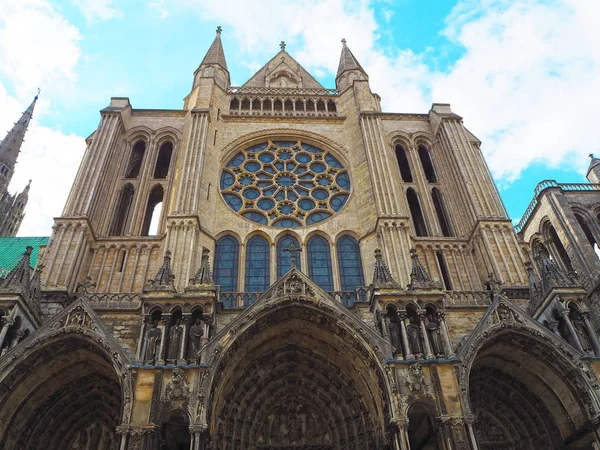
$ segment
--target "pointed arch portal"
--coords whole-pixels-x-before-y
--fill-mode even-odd
[[[388,448],[385,433],[389,419],[385,378],[374,357],[368,349],[369,345],[359,341],[356,332],[348,332],[339,319],[310,300],[300,301],[296,295],[259,314],[254,324],[241,333],[215,364],[215,374],[219,374],[212,382],[210,399],[207,406],[207,420],[212,438],[212,449],[279,450],[296,448],[313,450],[380,449]]]

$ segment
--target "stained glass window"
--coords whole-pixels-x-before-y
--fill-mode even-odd
[[[301,141],[270,141],[244,149],[235,155],[226,165],[221,175],[220,186],[224,200],[232,209],[248,219],[261,224],[285,228],[298,227],[315,224],[325,220],[345,206],[349,197],[351,185],[348,172],[336,157],[327,151]]]
[[[269,244],[265,238],[261,236],[253,236],[248,242],[246,249],[245,278],[245,292],[265,292],[268,288],[270,284],[270,259]]]
[[[289,248],[292,242],[296,248],[299,248],[299,244],[296,238],[292,236],[287,235],[278,240],[277,247],[277,278],[280,278],[291,269],[291,254],[289,251],[285,251],[285,249]],[[300,252],[296,252],[296,267],[301,269]]]
[[[333,291],[333,276],[331,260],[330,246],[326,239],[320,236],[314,236],[309,240],[307,245],[308,257],[308,265],[309,277],[319,286],[326,291]]]
[[[237,292],[238,276],[239,245],[236,239],[230,236],[226,236],[221,238],[217,241],[216,246],[213,277],[215,284],[220,285],[222,292]]]
[[[344,236],[337,242],[337,254],[340,274],[341,288],[344,291],[354,291],[355,288],[359,286],[364,286],[364,278],[359,246],[357,240],[350,236]]]

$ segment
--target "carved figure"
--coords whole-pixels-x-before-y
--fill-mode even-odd
[[[199,349],[200,349],[201,339],[203,335],[203,326],[200,318],[196,318],[195,322],[190,328],[189,333],[189,337],[190,341],[188,359],[192,360],[192,359],[196,358],[196,355]]]
[[[185,372],[181,368],[177,368],[173,370],[171,375],[171,379],[166,387],[165,394],[168,400],[186,400],[189,394],[189,389],[187,381],[185,376]]]
[[[176,323],[170,328],[169,333],[169,346],[167,359],[174,362],[179,358],[179,354],[181,345],[181,338],[183,334],[183,328],[181,325],[181,319],[177,319]]]
[[[576,333],[580,343],[584,351],[589,352],[593,352],[593,347],[586,330],[585,325],[577,313],[571,320]]]
[[[410,324],[406,327],[407,331],[409,343],[412,351],[416,355],[423,354],[423,348],[420,334],[421,334],[420,328],[418,324],[419,319],[416,315],[410,318]]]
[[[415,392],[423,390],[425,386],[425,379],[423,373],[423,366],[417,363],[409,367],[408,373],[405,382],[407,386],[411,392]]]
[[[428,322],[426,325],[427,332],[430,344],[432,348],[434,355],[439,356],[443,355],[444,353],[440,327],[438,321],[434,317],[432,313],[426,315]]]
[[[161,339],[161,331],[158,327],[158,321],[154,321],[151,326],[146,335],[146,346],[144,358],[144,362],[154,362],[156,355]]]
[[[394,350],[394,353],[402,353],[401,336],[401,331],[400,320],[397,314],[391,314],[390,317],[389,328],[390,340]]]

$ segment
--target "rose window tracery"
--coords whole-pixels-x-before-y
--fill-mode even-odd
[[[330,152],[301,141],[270,141],[247,147],[235,155],[226,165],[221,175],[220,186],[224,200],[232,209],[246,218],[263,225],[290,228],[312,225],[324,220],[341,210],[347,202],[350,192],[350,179],[347,171],[339,161]]]

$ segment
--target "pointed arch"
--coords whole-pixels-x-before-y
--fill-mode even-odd
[[[162,205],[164,195],[164,191],[163,186],[159,184],[154,186],[150,193],[148,197],[147,205],[142,226],[141,236],[149,236],[151,225],[153,221],[160,221],[160,217],[157,216],[158,210],[157,206]],[[158,225],[157,230],[161,227]],[[159,222],[156,224],[159,225]]]
[[[443,202],[442,196],[438,188],[434,187],[431,192],[432,199],[438,220],[443,236],[449,237],[453,236],[452,230],[449,223],[447,211]]]
[[[418,152],[424,174],[428,182],[432,183],[437,182],[437,179],[433,164],[431,160],[430,154],[428,149],[421,143],[418,147]]]
[[[574,214],[577,221],[584,233],[589,243],[598,257],[598,251],[599,247],[595,237],[591,230],[587,220],[582,214],[575,212]]]
[[[412,182],[413,180],[412,175],[405,148],[402,144],[395,144],[395,153],[401,176],[402,180],[405,182]]]
[[[133,145],[130,157],[125,176],[125,178],[137,178],[139,175],[145,152],[146,148],[146,142],[143,140],[139,140]]]
[[[343,235],[337,242],[337,255],[340,278],[341,291],[353,291],[360,286],[364,286],[365,283],[359,244],[357,240],[353,237],[348,235]]]
[[[334,291],[333,278],[333,272],[332,267],[330,246],[328,241],[323,237],[319,235],[315,235],[309,239],[307,245],[308,267],[309,278],[325,291]]]
[[[406,192],[407,200],[413,223],[416,236],[428,236],[426,225],[417,194],[413,188],[409,188]]]
[[[173,151],[173,144],[170,140],[161,145],[157,158],[153,177],[156,179],[162,179],[166,178],[169,172],[170,165]]]
[[[265,292],[268,288],[270,284],[270,245],[266,238],[256,235],[249,239],[246,248],[245,275],[245,285],[244,290],[247,292]]]
[[[222,292],[238,292],[238,276],[239,254],[239,242],[232,235],[227,235],[222,237],[217,241],[215,251],[214,269],[213,276],[215,284],[220,286]]]
[[[112,225],[108,235],[115,236],[119,236],[124,235],[127,226],[135,192],[132,183],[127,183],[123,188],[120,194],[117,206],[114,212]]]

